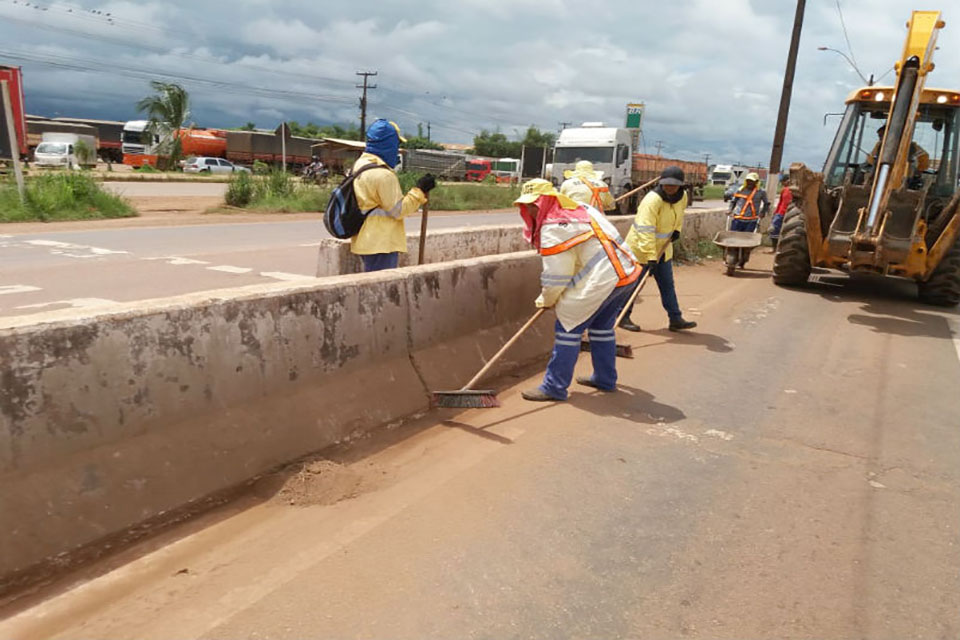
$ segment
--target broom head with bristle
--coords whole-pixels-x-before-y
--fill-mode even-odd
[[[434,391],[431,395],[431,403],[433,407],[446,408],[492,408],[501,406],[495,391],[491,390],[459,390],[455,391]]]
[[[634,355],[632,345],[624,344],[616,344],[616,357],[627,358],[633,359]],[[581,352],[590,352],[591,350],[590,342],[587,340],[581,340]]]

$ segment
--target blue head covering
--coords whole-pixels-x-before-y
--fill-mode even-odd
[[[399,128],[393,123],[384,119],[377,119],[366,131],[366,152],[374,154],[383,160],[389,167],[395,168],[399,161],[399,145],[402,139],[399,134]]]

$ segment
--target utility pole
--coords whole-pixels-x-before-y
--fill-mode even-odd
[[[663,141],[659,140],[657,140],[655,144],[656,144],[657,150],[657,156],[661,156],[661,149],[663,145]]]
[[[431,124],[428,120],[427,125],[427,140],[429,141],[433,140],[431,138]]]
[[[560,130],[564,130],[568,126],[572,124],[572,122],[559,122]]]
[[[784,141],[791,98],[796,62],[804,15],[806,0],[797,0],[797,4],[793,29],[784,78],[779,109],[770,161],[767,185],[767,191],[772,195],[777,193],[779,189],[779,173],[781,169]]]
[[[376,89],[378,85],[368,85],[368,78],[371,76],[377,76],[377,72],[363,71],[365,72],[356,72],[356,76],[363,76],[363,85],[356,85],[356,88],[361,88],[363,91],[362,96],[360,99],[361,122],[360,131],[360,137],[361,141],[365,141],[366,129],[367,89]]]
[[[704,161],[706,166],[709,167],[709,160],[711,156],[711,154],[709,153],[705,153],[704,156]]]

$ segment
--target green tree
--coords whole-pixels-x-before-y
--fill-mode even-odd
[[[551,132],[542,132],[536,127],[532,125],[527,129],[525,136],[522,141],[522,146],[541,147],[552,148],[556,140],[556,135]]]
[[[401,143],[401,147],[407,149],[419,149],[444,150],[443,146],[424,137],[420,136],[414,136],[407,138],[407,142]]]
[[[167,166],[177,166],[182,154],[182,145],[178,133],[189,117],[189,97],[187,92],[177,84],[154,81],[149,84],[155,93],[140,100],[136,106],[138,111],[146,114],[148,119],[147,134],[159,136],[158,154],[166,159]]]
[[[474,138],[474,152],[478,155],[492,157],[520,157],[521,143],[516,141],[509,141],[505,134],[499,131],[491,132],[487,130],[481,130],[481,133]]]
[[[255,122],[249,121],[246,124],[241,127],[238,128],[238,130],[245,131],[254,131],[256,128]]]

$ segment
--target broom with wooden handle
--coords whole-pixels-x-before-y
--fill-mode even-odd
[[[434,391],[431,395],[431,404],[436,407],[457,408],[491,408],[501,406],[494,390],[475,390],[471,388],[480,381],[496,363],[516,342],[548,309],[540,308],[533,315],[504,345],[464,387],[454,391]]]

